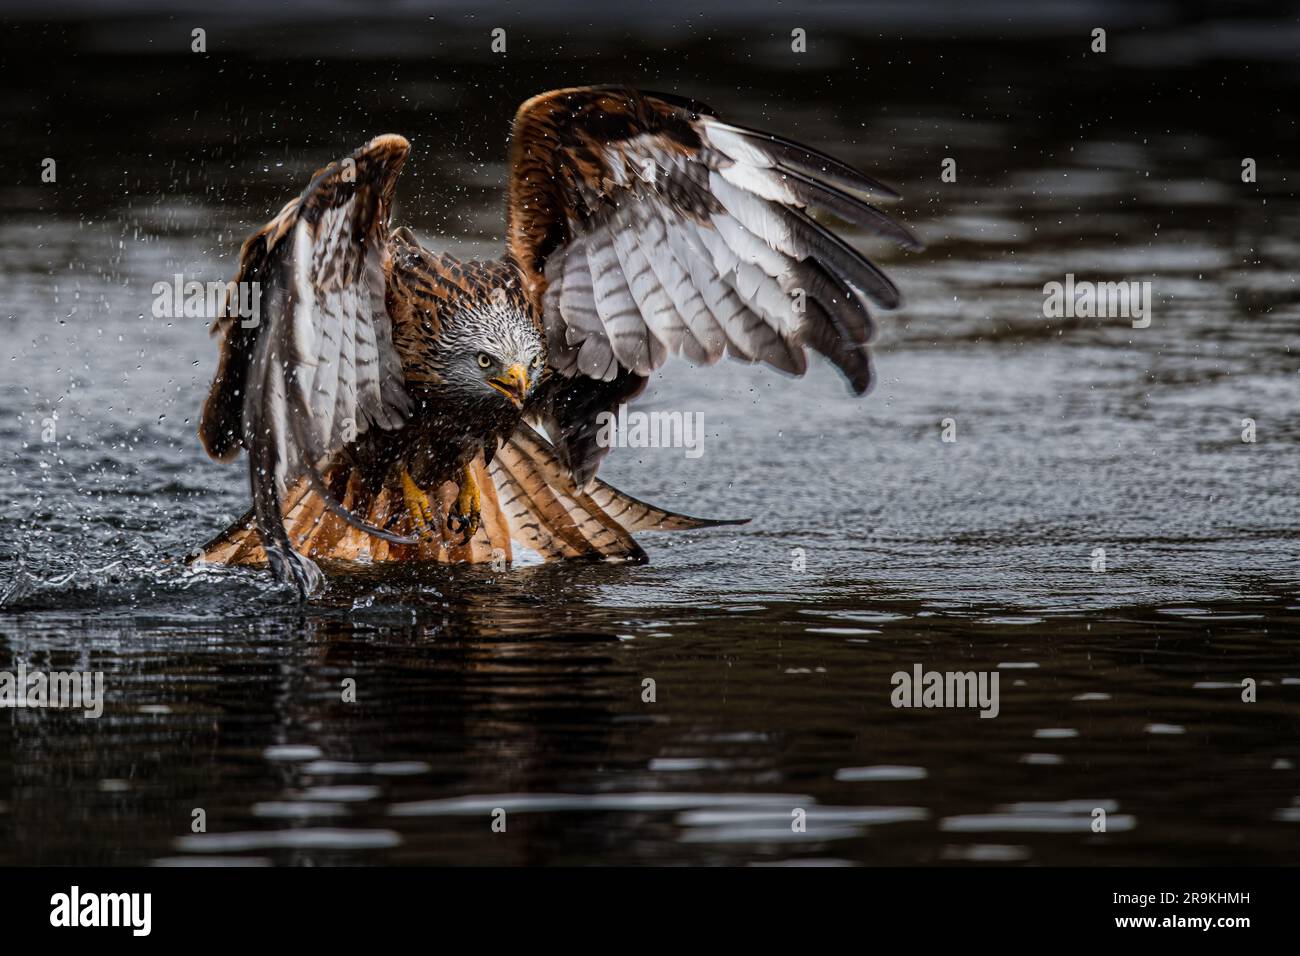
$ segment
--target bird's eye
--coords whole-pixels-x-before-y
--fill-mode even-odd
[[[479,353],[477,357],[477,362],[481,368],[489,368],[492,364],[492,358],[485,353]]]
[[[533,359],[531,364],[532,368],[536,370],[541,368],[543,363],[540,355]]]

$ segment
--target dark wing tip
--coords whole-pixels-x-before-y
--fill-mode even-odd
[[[737,526],[751,523],[753,519],[748,517],[742,518],[703,518],[692,516],[681,516],[694,523],[695,527],[699,528],[723,526]]]
[[[719,124],[726,130],[742,137],[752,145],[766,152],[770,158],[785,168],[794,168],[830,182],[892,201],[902,198],[897,191],[845,162],[811,146],[762,130],[727,121]]]

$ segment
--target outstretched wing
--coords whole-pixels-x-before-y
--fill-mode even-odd
[[[330,506],[339,507],[319,482],[318,473],[332,454],[372,426],[390,430],[401,426],[410,407],[385,303],[387,228],[396,180],[410,148],[400,135],[379,136],[358,151],[318,172],[300,197],[286,205],[279,215],[244,243],[237,282],[256,283],[261,305],[252,323],[227,315],[215,327],[224,335],[220,365],[203,413],[200,435],[209,453],[220,460],[232,459],[241,445],[247,449],[257,526],[274,570],[281,577],[291,576],[302,591],[314,590],[320,579],[313,565],[293,551],[283,527],[281,503],[288,483],[305,474]]]
[[[638,392],[649,374],[678,352],[697,364],[715,364],[724,354],[801,375],[806,370],[806,346],[826,356],[840,368],[855,393],[864,393],[871,384],[869,300],[888,309],[899,304],[899,290],[863,255],[811,215],[822,212],[911,248],[919,248],[911,234],[863,197],[897,198],[892,191],[829,156],[781,138],[724,122],[699,102],[663,94],[604,87],[560,90],[537,96],[520,107],[513,130],[509,192],[509,248],[544,319],[553,375],[538,412],[581,485],[590,481],[604,452],[595,442],[595,416]]]

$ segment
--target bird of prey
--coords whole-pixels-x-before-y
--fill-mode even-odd
[[[510,560],[512,540],[551,560],[580,557],[643,559],[632,531],[692,528],[718,523],[665,511],[626,495],[594,477],[609,444],[599,438],[598,417],[635,397],[671,355],[708,367],[726,356],[802,375],[810,348],[835,363],[857,395],[871,385],[869,301],[887,309],[900,302],[897,288],[876,266],[823,222],[826,215],[916,249],[913,236],[868,200],[897,195],[861,172],[810,147],[723,120],[692,98],[613,87],[581,87],[546,92],[523,103],[515,117],[510,145],[506,250],[499,260],[463,261],[424,248],[407,228],[389,228],[397,181],[410,146],[401,135],[383,135],[318,172],[304,191],[242,245],[236,282],[260,285],[260,311],[253,323],[225,313],[214,325],[222,353],[198,429],[205,449],[219,462],[247,450],[253,507],[202,549],[202,559],[223,564],[266,564],[306,597],[324,584],[316,560],[477,562]]]

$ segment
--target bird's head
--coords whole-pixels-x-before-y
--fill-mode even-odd
[[[543,375],[546,361],[544,341],[539,331],[528,316],[512,305],[493,303],[459,312],[449,319],[441,335],[439,373],[446,387],[468,402],[502,406],[521,410],[536,389]]]

